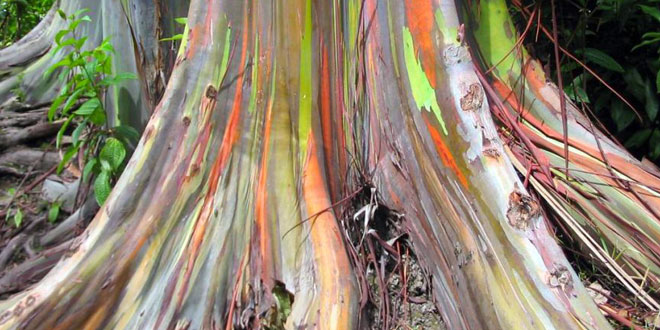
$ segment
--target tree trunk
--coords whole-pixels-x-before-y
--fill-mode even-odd
[[[544,213],[557,214],[633,292],[642,293],[642,283],[631,277],[648,267],[652,286],[657,284],[658,208],[655,169],[648,169],[599,132],[569,103],[569,181],[564,174],[560,93],[523,52],[513,54],[490,75],[484,73],[516,45],[504,1],[482,0],[469,7],[462,1],[436,0],[380,1],[376,0],[190,1],[185,38],[172,67],[159,43],[165,14],[178,12],[179,1],[62,1],[61,6],[69,11],[88,6],[95,14],[88,35],[113,36],[118,70],[139,72],[140,80],[123,87],[131,96],[116,92],[111,110],[122,120],[124,111],[136,127],[159,99],[136,150],[105,205],[52,271],[36,285],[0,303],[0,328],[256,328],[279,298],[276,288],[284,287],[294,298],[287,328],[353,328],[364,326],[365,268],[354,261],[362,250],[345,228],[360,227],[364,238],[382,217],[346,217],[346,201],[364,194],[399,223],[424,269],[430,274],[435,302],[447,328],[610,328],[556,243]],[[35,54],[32,64],[17,63],[9,50],[0,51],[0,69],[9,76],[0,84],[0,97],[7,98],[22,70],[29,103],[48,102],[58,85],[38,78],[56,57],[41,42],[25,42],[11,46]],[[592,242],[601,234],[626,257],[615,261]],[[49,40],[59,27],[57,17],[26,38]],[[530,167],[532,188],[545,200],[544,205],[529,194],[522,179]],[[165,78],[172,71],[161,100],[161,69]],[[630,236],[644,241],[627,249]],[[516,81],[522,74],[528,82],[521,87]],[[643,301],[656,309],[652,296]]]

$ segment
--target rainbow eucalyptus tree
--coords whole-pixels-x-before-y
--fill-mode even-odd
[[[437,307],[447,328],[585,328],[604,329],[610,326],[572,268],[554,238],[548,216],[567,226],[588,252],[653,311],[660,307],[647,290],[659,285],[658,169],[641,163],[597,129],[545,76],[539,65],[520,46],[503,0],[460,1],[442,0],[309,0],[259,1],[193,0],[184,8],[180,1],[62,1],[58,5],[70,12],[85,6],[92,9],[93,23],[84,31],[97,42],[112,35],[118,70],[137,72],[139,79],[110,92],[111,114],[138,127],[150,115],[136,150],[110,196],[87,229],[72,244],[55,267],[40,282],[0,302],[0,329],[77,328],[181,329],[254,328],[280,298],[279,289],[289,291],[294,300],[285,325],[289,328],[349,329],[366,325],[361,317],[365,293],[361,266],[353,262],[357,243],[346,238],[345,223],[357,220],[341,211],[348,200],[367,189],[374,201],[397,217],[415,254],[430,277]],[[27,92],[26,103],[48,102],[57,90],[57,83],[43,79],[40,73],[61,55],[49,51],[50,41],[62,23],[53,13],[26,38],[0,53],[0,97],[11,104],[11,92],[19,82]],[[174,52],[158,40],[172,31],[172,19],[187,9],[188,21],[180,48]],[[619,250],[622,258],[613,258],[609,247]]]

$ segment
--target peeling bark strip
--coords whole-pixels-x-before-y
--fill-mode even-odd
[[[342,204],[362,183],[346,179],[360,177],[374,183],[380,203],[397,211],[421,265],[429,272],[439,312],[449,329],[501,328],[505,329],[610,328],[575,274],[541,218],[540,205],[527,193],[512,164],[522,162],[528,151],[505,147],[487,108],[506,120],[517,104],[540,104],[523,132],[542,148],[550,160],[535,159],[550,174],[549,162],[556,164],[556,126],[543,125],[560,95],[527,68],[518,72],[528,74],[536,103],[522,97],[491,104],[493,90],[505,96],[516,80],[501,78],[489,86],[479,76],[468,49],[499,47],[500,24],[509,18],[495,0],[481,0],[464,12],[486,21],[475,30],[461,23],[453,0],[380,1],[376,0],[327,0],[248,1],[191,0],[186,35],[178,53],[167,88],[146,127],[142,140],[110,197],[82,236],[76,239],[59,264],[42,281],[0,303],[0,329],[76,328],[182,329],[259,328],[279,301],[275,289],[283,287],[293,302],[280,326],[288,328],[356,329],[367,290],[358,287],[347,243],[339,226]],[[113,19],[88,28],[90,33],[104,25],[117,34],[113,42],[121,47],[118,63],[140,75],[140,86],[132,86],[140,101],[124,109],[142,113],[144,92],[154,95],[153,65],[170,62],[161,59],[153,20],[140,20],[140,13],[157,11],[159,18],[177,12],[180,1],[161,1],[156,9],[145,1],[61,1],[66,12],[85,5],[93,6],[94,22]],[[547,175],[544,182],[535,171],[531,181],[544,198],[560,208],[571,206],[547,187],[560,186],[575,200],[584,201],[574,185]],[[26,79],[33,97],[52,98],[53,85]],[[614,214],[630,214],[635,207],[623,206],[608,215],[587,202],[589,215],[612,220]],[[650,252],[657,246],[657,228],[641,221],[648,244]],[[29,67],[34,76],[59,55],[49,53]],[[574,138],[570,144],[592,156],[598,154],[590,143]],[[573,166],[593,167],[595,159],[574,154]],[[0,83],[1,96],[17,84],[14,75]],[[627,172],[632,178],[653,180],[636,165]],[[121,22],[131,22],[133,36],[119,30]],[[613,158],[618,171],[629,158]],[[622,193],[631,204],[639,206],[632,193]],[[645,265],[658,266],[649,252]],[[501,50],[483,50],[495,59]],[[497,67],[499,74],[508,75],[504,67]],[[610,190],[601,194],[618,197]],[[58,29],[56,20],[48,29]]]

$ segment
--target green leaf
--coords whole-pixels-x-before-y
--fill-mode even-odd
[[[612,99],[611,95],[607,93],[599,93],[595,102],[594,103],[594,108],[596,112],[596,113],[600,113],[605,109],[609,110]]]
[[[84,103],[74,112],[76,115],[87,116],[91,115],[97,108],[101,107],[101,103],[99,99],[95,97],[95,98],[90,99],[88,100]]]
[[[620,72],[618,73],[623,73],[624,71],[623,67],[614,59],[610,56],[603,52],[597,49],[593,48],[584,48],[584,54],[587,59],[588,60],[598,65],[611,71]]]
[[[88,37],[83,37],[83,38],[76,40],[74,47],[78,50],[80,50],[86,41],[87,41]]]
[[[108,38],[104,40],[103,41],[97,48],[99,50],[100,50],[104,51],[108,53],[114,53],[115,51],[114,47],[112,45],[109,41],[109,38]]]
[[[643,102],[645,101],[644,88],[645,90],[645,82],[638,70],[635,68],[629,68],[624,75],[624,79],[626,83],[626,91],[633,95],[638,101]]]
[[[67,96],[68,95],[61,95],[57,97],[56,97],[50,107],[47,116],[49,121],[53,121],[56,113],[59,107],[64,100],[66,100]]]
[[[140,137],[140,135],[137,130],[130,126],[125,125],[121,125],[113,128],[116,134],[116,136],[124,140],[130,144],[135,144],[138,140]]]
[[[58,43],[58,48],[55,49],[58,50],[64,47],[70,46],[76,44],[78,40],[74,38],[69,38],[65,40]]]
[[[97,177],[94,182],[94,191],[97,202],[100,206],[105,202],[109,195],[111,190],[110,183],[110,174],[106,171],[102,171]]]
[[[70,115],[59,130],[56,137],[56,148],[60,148],[62,138],[67,129],[74,117],[74,115]]]
[[[656,91],[659,95],[660,93],[660,70],[658,70],[656,77]]]
[[[99,126],[105,124],[106,120],[106,117],[104,109],[102,107],[98,107],[88,118],[92,123]]]
[[[67,18],[66,14],[63,10],[59,9],[57,10],[59,11],[57,11],[59,15],[62,19],[67,20]]]
[[[60,174],[63,169],[65,165],[67,165],[74,155],[76,155],[80,147],[76,146],[71,146],[67,151],[58,165],[57,169],[57,173]]]
[[[275,302],[274,307],[266,318],[268,321],[265,328],[278,329],[283,328],[291,312],[294,299],[292,294],[286,290],[285,286],[281,283],[276,283],[275,287],[272,290],[272,296]]]
[[[137,79],[137,75],[127,72],[123,72],[113,76],[109,76],[105,78],[101,81],[101,85],[108,86],[116,85],[122,81],[127,80],[132,80]]]
[[[639,131],[638,131],[625,142],[625,146],[628,148],[637,148],[645,144],[646,142],[649,138],[651,134],[651,129],[644,129]]]
[[[651,87],[651,83],[647,79],[647,81],[644,87],[645,99],[645,109],[649,117],[653,122],[656,118],[658,113],[658,101],[656,96]]]
[[[646,40],[638,44],[631,49],[631,52],[634,51],[639,48],[647,45],[655,43],[659,41],[660,41],[660,36],[659,38],[649,39],[651,40]]]
[[[72,134],[72,143],[75,145],[77,145],[79,140],[79,138],[82,133],[86,127],[87,125],[87,121],[85,120],[76,127]]]
[[[83,8],[81,9],[80,9],[73,14],[74,17],[78,17],[83,14],[91,11],[90,10],[89,8]]]
[[[660,32],[647,32],[642,35],[642,39],[649,39],[660,38]]]
[[[114,76],[115,79],[118,80],[133,80],[137,79],[137,75],[133,73],[129,72],[121,72]]]
[[[105,140],[105,144],[101,150],[99,155],[100,161],[107,161],[110,165],[113,171],[118,170],[122,163],[126,155],[126,151],[121,141],[115,138],[111,137]]]
[[[659,22],[660,22],[660,9],[654,7],[643,5],[638,5],[643,12],[649,15],[654,18]]]
[[[104,159],[100,159],[101,170],[103,171],[112,172],[113,169],[111,164],[106,160]]]
[[[84,168],[83,171],[83,182],[87,182],[91,173],[94,171],[95,167],[98,162],[97,158],[91,158],[87,163]]]
[[[71,31],[67,29],[63,29],[63,30],[58,31],[55,36],[55,40],[56,44],[60,44],[62,38],[70,32]]]
[[[649,155],[651,159],[655,160],[659,158],[660,156],[660,131],[655,131],[651,137],[651,139],[649,143],[650,148],[651,147]]]
[[[85,88],[79,88],[73,92],[68,98],[62,109],[62,114],[66,116],[67,113],[78,100],[83,92],[85,92]]]
[[[105,74],[108,75],[112,73],[112,61],[107,59],[102,63],[101,68],[102,69],[97,71],[101,71]]]
[[[18,208],[13,217],[13,221],[16,228],[19,228],[21,225],[23,221],[23,214],[20,208]]]
[[[571,61],[567,63],[561,65],[561,72],[563,73],[567,73],[579,68],[581,68],[581,67],[577,62]]]
[[[160,39],[159,41],[164,42],[169,41],[173,41],[182,40],[183,38],[183,34],[176,34],[171,37],[165,38]]]
[[[175,18],[174,21],[182,25],[186,25],[187,23],[187,17],[178,17],[180,18]]]
[[[590,100],[584,89],[583,90],[585,76],[584,74],[580,74],[568,85],[564,87],[564,91],[569,98],[576,102],[590,103]]]
[[[64,66],[68,66],[71,64],[71,60],[67,57],[65,57],[65,58],[54,64],[47,69],[44,73],[44,77],[46,77],[50,76],[51,73],[58,68]]]
[[[627,107],[625,107],[623,103],[617,99],[612,103],[611,108],[611,117],[617,127],[617,132],[621,132],[626,128],[634,121],[635,117],[634,112]]]
[[[54,223],[57,219],[59,215],[61,203],[56,202],[52,204],[51,204],[50,208],[48,212],[48,220],[50,223]]]

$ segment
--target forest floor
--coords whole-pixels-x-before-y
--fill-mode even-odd
[[[54,149],[54,141],[62,122],[48,122],[46,114],[48,105],[24,106],[15,102],[0,108],[0,299],[21,291],[45,275],[67,249],[73,238],[82,231],[97,209],[96,205],[89,203],[73,216],[74,210],[80,209],[81,198],[77,198],[77,186],[79,171],[65,169],[59,176],[55,173],[60,160],[60,154]]]

